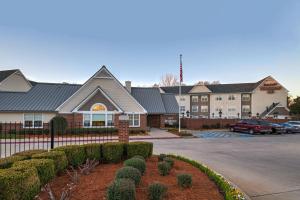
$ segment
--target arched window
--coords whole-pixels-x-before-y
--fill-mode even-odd
[[[96,112],[103,112],[107,111],[107,110],[105,105],[100,103],[98,103],[94,104],[91,108],[91,111]]]

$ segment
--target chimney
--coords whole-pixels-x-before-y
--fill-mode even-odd
[[[131,93],[131,81],[125,81],[125,85],[127,90],[128,90],[129,93]]]

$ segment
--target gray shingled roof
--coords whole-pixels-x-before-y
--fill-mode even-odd
[[[228,84],[224,84],[206,85],[206,87],[213,93],[247,93],[251,92],[261,84],[265,79],[263,79],[255,83],[244,83]],[[171,86],[169,87],[161,87],[161,89],[167,93],[178,94],[179,94],[179,86]],[[182,86],[182,94],[188,94],[189,92],[194,86]]]
[[[134,98],[145,108],[149,115],[150,114],[162,114],[166,113],[166,112],[161,95],[159,89],[160,88],[150,88],[136,87],[132,87],[131,89],[131,93]]]
[[[174,114],[179,112],[179,109],[177,101],[174,95],[175,94],[165,94],[167,93],[163,94],[163,92],[161,95],[165,109],[167,114]]]
[[[4,112],[5,111],[9,112],[18,111],[30,112],[31,111],[41,111],[48,112],[53,111],[81,87],[81,85],[69,84],[64,84],[42,83],[35,83],[37,84],[27,92],[0,92],[0,111]]]
[[[9,76],[19,70],[13,69],[15,70],[10,70],[0,71],[0,82],[1,82]]]

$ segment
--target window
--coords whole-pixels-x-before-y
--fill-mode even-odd
[[[185,98],[182,97],[181,99],[180,97],[180,101],[185,101]]]
[[[192,96],[192,102],[198,102],[198,96]]]
[[[222,108],[216,108],[216,112],[222,111]]]
[[[109,112],[107,112],[107,109],[105,105],[100,103],[95,103],[91,108],[89,112],[84,114],[83,117],[83,123],[84,127],[101,127],[114,126],[114,114]]]
[[[204,113],[208,112],[208,106],[201,106],[201,112],[205,112]]]
[[[242,108],[242,112],[247,113],[251,111],[250,109],[250,105],[243,105]]]
[[[228,112],[235,112],[237,110],[234,108],[228,108]]]
[[[185,111],[185,106],[180,106],[180,113],[184,113]]]
[[[221,101],[223,99],[221,98],[223,97],[219,96],[217,98],[216,96],[216,101]]]
[[[207,102],[208,100],[208,96],[206,94],[205,96],[201,96],[201,101],[203,102]]]
[[[28,113],[24,114],[24,128],[42,128],[43,126],[42,118],[42,114],[33,114],[35,113],[28,114],[30,113],[26,114]]]
[[[235,100],[235,96],[233,95],[229,95],[228,100]]]
[[[129,127],[139,127],[140,125],[140,114],[128,114],[129,118]]]
[[[192,112],[198,112],[198,106],[193,105],[192,108]]]
[[[242,101],[250,101],[251,99],[251,98],[250,94],[242,94]]]

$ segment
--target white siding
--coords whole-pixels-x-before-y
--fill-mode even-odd
[[[181,95],[182,100],[183,101],[179,102],[179,95],[175,95],[175,97],[177,101],[177,103],[181,106],[185,106],[185,117],[186,115],[186,111],[190,111],[190,95]]]
[[[0,122],[5,123],[3,122],[10,123],[8,122],[16,123],[14,122],[19,123],[23,123],[23,117],[24,113],[0,113]],[[56,113],[42,113],[43,121],[44,123],[48,123],[55,115],[56,117]]]
[[[242,114],[241,113],[241,94],[239,93],[231,93],[227,94],[211,94],[210,99],[210,116],[211,118],[214,112],[214,118],[219,117],[219,111],[217,111],[217,109],[221,109],[222,111],[222,118],[234,118],[238,117],[238,113]],[[236,100],[230,100],[228,99],[230,95],[234,95],[235,99]],[[217,102],[216,98],[221,96],[222,100],[218,101]]]

